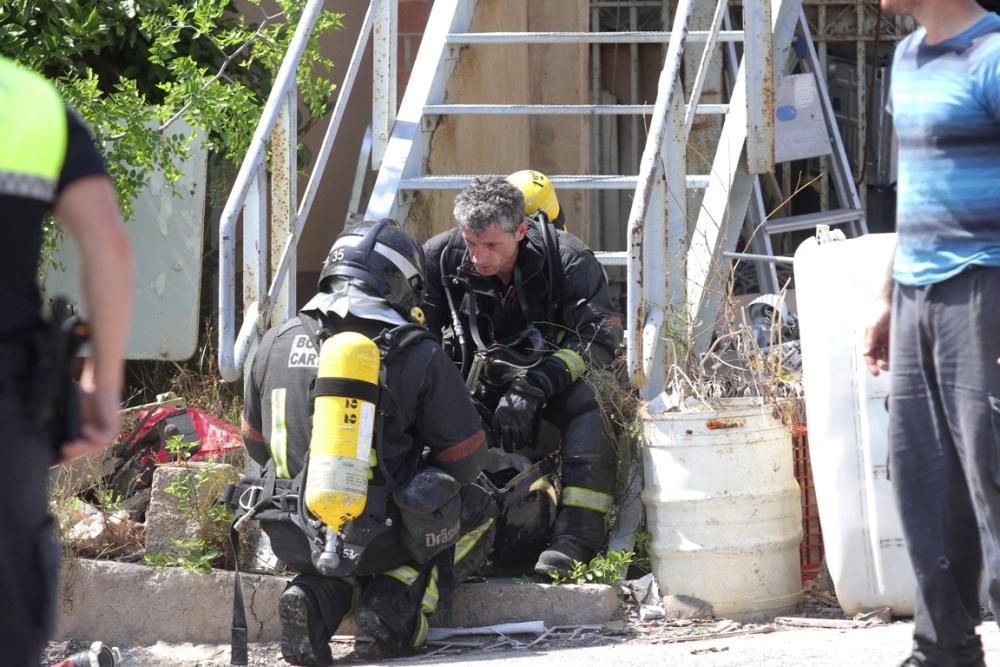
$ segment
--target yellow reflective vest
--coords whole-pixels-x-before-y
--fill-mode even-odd
[[[21,67],[0,56],[0,195],[18,196],[49,202],[54,202],[58,182],[65,158],[68,131],[65,107],[60,95],[45,78]]]

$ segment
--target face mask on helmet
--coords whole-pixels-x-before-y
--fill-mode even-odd
[[[366,222],[342,234],[331,249],[320,275],[319,284],[320,291],[328,291],[331,278],[335,276],[347,277],[362,283],[375,294],[381,297],[405,317],[409,317],[411,309],[419,306],[422,300],[425,280],[425,260],[422,246],[414,239],[401,229],[395,220],[384,219],[378,222]]]

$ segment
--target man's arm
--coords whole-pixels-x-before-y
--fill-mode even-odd
[[[578,240],[568,234],[560,237],[562,262],[565,279],[558,324],[563,331],[558,350],[528,374],[528,380],[542,389],[549,398],[561,392],[582,376],[588,366],[604,367],[612,362],[623,337],[622,320],[611,304],[607,282],[600,264],[592,253]]]
[[[121,219],[112,185],[108,177],[95,175],[75,180],[62,190],[54,210],[55,217],[71,236],[79,249],[82,262],[83,297],[90,322],[91,336],[91,356],[86,363],[81,381],[82,397],[82,439],[68,444],[62,448],[62,459],[69,459],[106,444],[118,431],[118,413],[124,374],[124,354],[131,321],[133,283],[131,247]]]
[[[461,484],[467,484],[476,478],[483,468],[487,447],[479,416],[456,367],[438,345],[426,341],[420,349],[431,350],[431,358],[416,386],[418,401],[416,429],[421,443],[429,447],[431,462],[437,467],[456,478]]]
[[[268,355],[278,328],[271,328],[257,347],[253,361],[247,373],[244,388],[244,405],[241,414],[241,433],[248,456],[263,468],[271,457],[263,431],[262,395],[264,374]]]
[[[873,376],[878,376],[879,372],[889,370],[889,349],[892,296],[894,285],[893,273],[894,254],[887,268],[886,278],[871,314],[865,332],[863,358],[869,370]]]

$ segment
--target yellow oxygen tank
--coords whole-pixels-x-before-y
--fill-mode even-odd
[[[321,570],[338,567],[340,559],[337,549],[338,535],[346,523],[362,514],[366,506],[368,478],[379,384],[380,353],[376,344],[362,333],[341,332],[324,341],[320,349],[308,466],[304,497],[307,509],[327,526],[326,546],[316,566]]]

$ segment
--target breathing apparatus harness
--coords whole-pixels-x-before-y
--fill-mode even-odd
[[[309,452],[297,476],[290,480],[277,478],[276,469],[273,459],[268,462],[261,478],[244,477],[239,483],[228,486],[221,500],[233,509],[234,514],[229,536],[234,558],[234,595],[231,664],[246,665],[248,660],[246,616],[240,582],[239,560],[240,528],[252,519],[291,523],[300,530],[309,543],[313,565],[322,573],[334,576],[347,576],[356,568],[367,545],[353,545],[342,561],[347,564],[342,573],[324,572],[319,563],[325,542],[322,522],[310,514],[304,500]],[[387,363],[402,350],[430,336],[429,332],[419,324],[408,323],[384,330],[373,339],[380,352],[379,386],[372,446],[384,485],[379,491],[379,502],[387,502],[390,494],[404,483],[391,474],[382,453],[382,428],[385,414],[390,407],[391,395],[386,378]],[[314,382],[310,388],[311,399],[330,395],[350,397],[354,389],[344,381]],[[299,313],[300,320],[317,349],[332,333],[323,326],[319,317],[311,313]],[[370,541],[392,526],[390,522],[366,532]],[[406,481],[413,476],[419,464],[419,455],[412,462]]]
[[[493,364],[517,371],[525,371],[542,362],[546,337],[533,325],[512,341],[485,343],[479,329],[478,312],[475,294],[470,290],[466,300],[469,331],[475,350],[471,351],[464,327],[448,282],[458,283],[458,277],[447,278],[446,273],[446,258],[452,253],[452,235],[439,258],[439,274],[448,305],[454,337],[459,346],[461,359],[460,369],[470,393],[475,391],[485,370]],[[544,325],[549,331],[549,339],[555,340],[558,334],[555,318],[558,311],[566,280],[561,261],[556,233],[552,229],[545,212],[541,210],[527,220],[538,229],[544,245],[546,279],[551,291]],[[519,265],[515,263],[513,271],[513,280],[519,306],[526,322],[532,323],[532,318],[523,287],[523,276]],[[517,343],[528,342],[530,353],[517,352]]]

